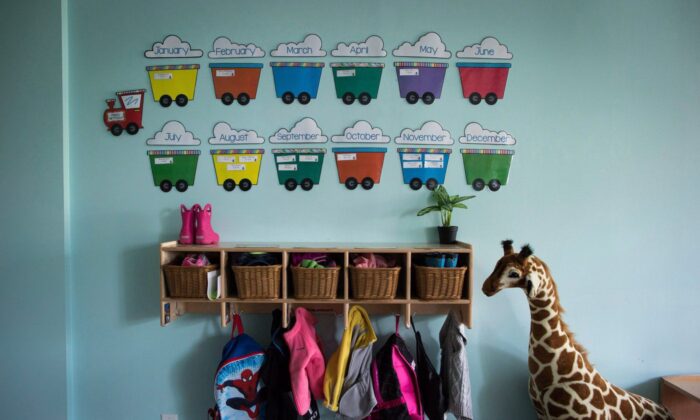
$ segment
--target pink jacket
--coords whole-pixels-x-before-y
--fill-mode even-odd
[[[325,371],[325,362],[320,347],[320,343],[315,330],[316,319],[310,312],[300,306],[296,311],[296,321],[290,330],[284,333],[284,338],[290,350],[289,370],[294,401],[299,415],[303,415],[309,411],[312,396],[316,399],[323,399],[323,383]]]

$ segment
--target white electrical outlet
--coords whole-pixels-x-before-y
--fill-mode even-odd
[[[176,414],[161,414],[161,420],[178,420],[178,415]]]

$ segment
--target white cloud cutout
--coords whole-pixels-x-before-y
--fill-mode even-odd
[[[314,119],[306,117],[296,123],[290,131],[285,128],[280,129],[269,138],[270,143],[295,143],[299,144],[314,143],[324,143],[328,140],[327,136],[323,135],[320,128]]]
[[[434,58],[451,58],[451,52],[446,50],[446,47],[441,38],[440,35],[434,32],[430,32],[423,35],[413,44],[409,42],[405,42],[392,52],[395,57],[411,57]]]
[[[145,51],[144,55],[148,58],[183,58],[200,57],[204,54],[202,50],[192,49],[191,45],[187,42],[182,41],[177,35],[169,35],[161,42],[157,42],[153,44],[151,50]]]
[[[302,42],[296,43],[295,42],[283,43],[278,44],[276,49],[271,51],[270,55],[278,57],[321,57],[326,56],[326,51],[322,49],[322,40],[317,34],[308,34]]]
[[[240,58],[263,57],[265,56],[265,52],[258,46],[252,43],[245,45],[232,42],[227,36],[220,36],[214,40],[211,51],[208,53],[208,57],[213,59],[222,58]]]
[[[353,126],[347,127],[342,135],[335,135],[331,137],[332,142],[339,143],[389,143],[392,139],[388,136],[384,135],[381,129],[377,127],[372,127],[370,123],[363,120],[361,120],[356,122]]]
[[[335,49],[331,51],[331,56],[344,57],[384,57],[388,54],[384,49],[384,43],[381,37],[375,35],[371,35],[363,42],[351,42],[350,44],[338,43]]]
[[[507,46],[500,43],[495,37],[486,37],[479,43],[466,46],[460,51],[455,54],[459,58],[486,59],[505,59],[509,60],[512,59],[512,53],[509,52]]]
[[[425,122],[420,129],[414,130],[407,128],[403,130],[399,136],[394,139],[397,144],[424,145],[452,145],[454,142],[450,133],[443,128],[440,124],[434,121]]]
[[[208,142],[212,145],[224,145],[247,144],[259,144],[264,143],[264,138],[258,135],[255,131],[242,129],[241,130],[233,129],[227,122],[218,122],[213,129],[213,136],[209,138]]]
[[[150,146],[196,146],[200,145],[200,139],[195,138],[192,132],[187,131],[182,123],[178,121],[173,120],[167,122],[160,131],[155,133],[154,137],[147,140],[146,144]]]
[[[503,146],[516,144],[516,139],[510,134],[505,131],[501,131],[497,132],[485,129],[478,123],[472,122],[465,127],[464,136],[459,138],[459,142],[463,144],[471,144],[494,145],[494,146],[503,145]]]

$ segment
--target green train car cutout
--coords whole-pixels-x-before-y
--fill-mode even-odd
[[[498,191],[501,187],[507,184],[512,158],[514,154],[514,150],[478,149],[461,149],[466,180],[467,184],[472,186],[475,191],[482,191],[487,184],[491,191]]]
[[[330,66],[332,70],[337,98],[342,99],[343,103],[350,106],[357,99],[360,104],[365,105],[369,104],[371,100],[377,98],[384,63],[361,62],[351,63],[332,63]]]
[[[272,149],[272,153],[275,158],[275,164],[278,176],[279,184],[284,186],[289,191],[294,191],[299,185],[305,191],[311,190],[314,184],[319,184],[326,149],[322,148],[300,148],[298,149]]]
[[[182,192],[186,191],[188,187],[194,185],[198,159],[200,152],[199,150],[152,150],[147,152],[153,177],[154,185],[160,187],[161,191],[165,192],[169,192],[174,185],[177,191]]]

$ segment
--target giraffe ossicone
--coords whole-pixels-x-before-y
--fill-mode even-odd
[[[502,241],[504,254],[482,286],[483,294],[493,296],[501,290],[509,288],[521,288],[528,298],[531,315],[531,324],[528,355],[529,381],[529,394],[539,419],[567,419],[590,420],[601,419],[638,420],[647,419],[660,420],[673,419],[672,415],[662,406],[646,398],[626,391],[606,381],[589,362],[586,351],[576,340],[561,316],[564,311],[560,304],[556,285],[546,264],[534,255],[530,246],[526,245],[516,254],[511,240]]]

